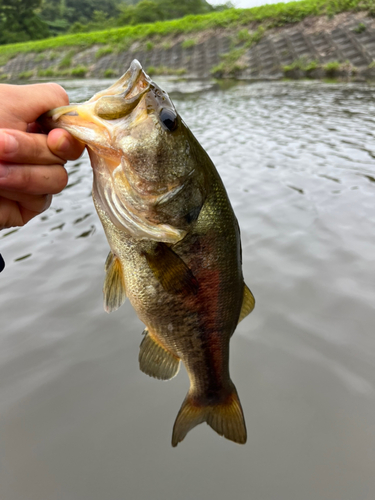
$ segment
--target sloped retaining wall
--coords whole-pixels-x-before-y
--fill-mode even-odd
[[[302,76],[319,77],[324,75],[324,66],[331,62],[341,63],[342,72],[365,78],[375,78],[375,21],[362,12],[338,14],[333,20],[318,18],[307,18],[300,23],[266,31],[261,40],[247,49],[242,56],[237,69],[232,74],[235,78],[248,80],[259,79],[279,79],[285,76],[298,77]],[[20,54],[0,67],[0,79],[39,79],[44,76],[50,80],[65,76],[98,77],[120,76],[128,67],[132,59],[137,58],[146,70],[152,72],[183,75],[188,78],[207,78],[212,76],[212,69],[222,61],[222,55],[232,51],[236,34],[226,31],[199,34],[188,44],[181,36],[163,43],[155,44],[136,42],[127,50],[104,54],[99,58],[102,47],[98,45],[83,50],[78,48],[62,49],[58,52],[50,50],[40,54],[32,53]],[[69,66],[64,71],[62,62],[70,58]],[[314,61],[313,67],[305,68],[307,61]]]

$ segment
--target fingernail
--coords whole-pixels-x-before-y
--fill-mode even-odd
[[[71,147],[70,142],[66,137],[62,137],[58,143],[57,146],[57,150],[64,153],[68,152],[68,151],[70,148]]]
[[[3,132],[2,135],[1,133],[3,139],[2,152],[5,154],[10,154],[14,153],[18,150],[19,144],[16,138],[12,135]]]

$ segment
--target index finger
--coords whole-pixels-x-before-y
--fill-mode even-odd
[[[55,83],[41,83],[43,84],[21,85],[16,85],[0,84],[0,128],[15,128],[26,132],[27,124],[36,121],[39,116],[53,108],[69,104],[69,99],[65,90],[59,85]]]

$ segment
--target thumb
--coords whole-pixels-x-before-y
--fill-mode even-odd
[[[55,83],[42,83],[44,84],[24,85],[1,85],[0,116],[0,128],[15,128],[26,132],[27,124],[35,122],[40,115],[53,108],[69,104],[69,99],[65,90],[59,85]]]

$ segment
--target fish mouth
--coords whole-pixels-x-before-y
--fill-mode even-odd
[[[137,173],[128,157],[134,144],[142,143],[143,147],[154,138],[159,136],[161,128],[158,117],[161,109],[173,106],[166,93],[159,88],[143,70],[141,65],[137,60],[133,60],[127,72],[116,82],[108,88],[95,94],[92,98],[82,104],[73,104],[53,109],[43,115],[39,120],[44,129],[62,128],[87,145],[94,174],[93,196],[98,207],[107,213],[114,225],[138,239],[149,239],[173,244],[185,237],[185,230],[152,220],[148,216],[149,206],[166,204],[183,188],[177,182],[161,190],[148,179]],[[143,189],[147,183],[152,185],[152,190]]]
[[[152,84],[150,77],[145,73],[139,61],[135,59],[122,77],[108,88],[95,94],[92,98],[83,103],[76,103],[52,109],[38,119],[44,130],[49,131],[55,128],[63,128],[68,131],[75,137],[90,146],[108,145],[109,138],[108,128],[109,124],[115,125],[118,120],[127,118],[139,104],[143,97],[149,90]]]

